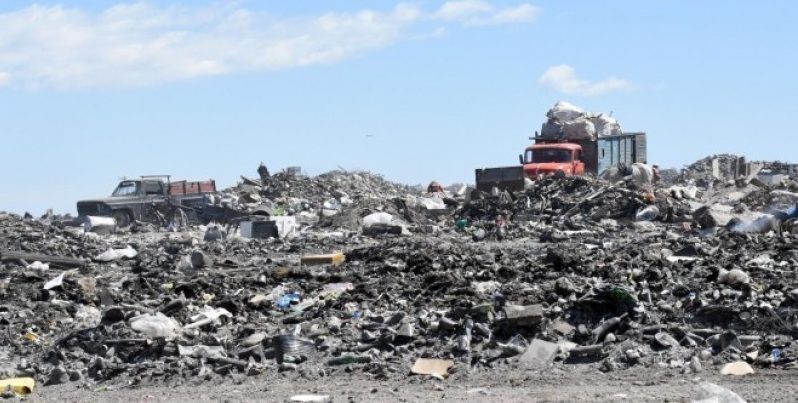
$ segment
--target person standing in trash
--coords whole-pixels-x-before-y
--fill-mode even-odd
[[[270,178],[270,174],[268,168],[261,162],[257,170],[258,173],[261,181],[261,185],[265,185],[269,182]]]
[[[660,173],[659,166],[655,163],[652,167],[652,174],[653,172],[652,179],[652,184],[654,185],[658,184],[658,183],[660,179]]]
[[[428,185],[427,192],[428,193],[443,193],[444,191],[443,186],[439,183],[437,181],[433,181]]]
[[[497,215],[495,222],[495,235],[497,240],[504,240],[506,233],[506,225],[507,223],[503,215]]]

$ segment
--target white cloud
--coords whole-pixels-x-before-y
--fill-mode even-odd
[[[493,10],[493,6],[487,2],[479,0],[458,0],[444,3],[435,14],[435,17],[445,20],[461,21],[465,21],[490,12]]]
[[[470,25],[503,24],[531,21],[538,10],[527,4],[499,9],[482,0],[464,0],[445,3],[435,13],[425,13],[416,6],[402,3],[387,11],[362,10],[301,17],[278,17],[245,9],[234,3],[202,7],[160,7],[144,3],[119,4],[99,12],[91,12],[76,8],[35,5],[15,11],[0,13],[0,84],[39,88],[132,87],[208,76],[279,69],[337,62],[371,50],[383,48],[402,40],[419,37],[412,29],[441,31],[446,28],[422,26],[425,21],[455,22]]]
[[[490,24],[528,23],[529,22],[534,22],[539,13],[539,9],[536,7],[529,4],[523,4],[518,6],[502,9],[496,12],[490,19]]]
[[[469,25],[491,25],[517,23],[528,23],[534,21],[539,13],[539,9],[531,4],[523,4],[513,7],[497,8],[487,1],[479,0],[453,0],[443,4],[433,16],[436,19],[447,21],[454,21]]]
[[[630,90],[632,87],[631,83],[626,80],[614,77],[610,77],[600,81],[593,81],[577,78],[574,68],[568,65],[563,64],[550,67],[544,73],[538,80],[540,85],[547,87],[566,94],[591,96],[604,94],[617,91]]]

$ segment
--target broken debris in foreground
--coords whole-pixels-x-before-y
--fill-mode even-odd
[[[0,358],[0,379],[31,377],[44,386],[63,383],[110,384],[182,383],[226,377],[267,376],[291,370],[311,378],[358,371],[379,378],[405,377],[417,373],[439,377],[464,372],[583,365],[607,372],[650,365],[685,372],[713,371],[744,374],[762,367],[792,367],[798,356],[794,339],[798,324],[797,235],[793,231],[798,185],[790,172],[777,179],[721,166],[737,157],[722,156],[697,163],[666,183],[647,188],[583,177],[542,178],[522,192],[486,194],[462,187],[432,194],[391,183],[368,173],[336,172],[311,178],[287,172],[245,182],[220,194],[222,201],[246,214],[293,218],[297,222],[275,237],[243,236],[236,225],[209,225],[174,233],[142,223],[104,236],[65,225],[52,215],[39,220],[0,214]]]

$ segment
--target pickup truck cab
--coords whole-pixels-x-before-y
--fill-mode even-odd
[[[528,147],[523,155],[519,156],[520,161],[527,177],[534,179],[539,176],[561,172],[566,175],[583,175],[585,171],[585,164],[582,160],[582,148],[580,145],[571,143],[556,143],[552,144],[538,144]]]
[[[201,207],[209,203],[209,194],[216,191],[214,181],[198,182],[188,182],[184,181],[174,182],[157,178],[144,177],[140,179],[120,181],[110,197],[82,200],[77,203],[78,216],[109,216],[115,219],[119,227],[126,227],[135,220],[155,222],[178,209],[184,209],[189,210]]]

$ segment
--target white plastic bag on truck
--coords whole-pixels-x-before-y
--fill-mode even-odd
[[[562,122],[566,122],[574,120],[582,117],[586,114],[584,110],[574,105],[564,101],[559,101],[548,111],[546,116],[551,119],[556,119]]]
[[[620,125],[617,120],[609,116],[603,114],[599,114],[588,118],[593,124],[595,128],[596,135],[599,137],[618,135],[622,134]]]
[[[595,140],[596,132],[594,125],[588,120],[582,118],[569,122],[563,123],[563,138],[568,139],[588,139]]]

